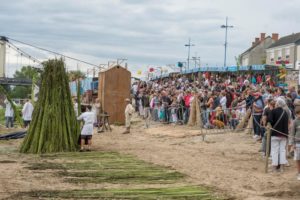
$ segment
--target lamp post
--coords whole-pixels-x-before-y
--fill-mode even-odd
[[[224,67],[226,67],[226,63],[227,49],[227,34],[228,28],[233,28],[233,26],[228,25],[228,17],[226,17],[226,25],[222,25],[221,28],[225,28],[225,45],[224,43],[225,49],[224,63]]]
[[[189,70],[190,53],[190,47],[192,46],[196,46],[193,44],[191,44],[191,40],[189,37],[189,43],[184,45],[186,46],[184,47],[188,47],[188,55],[187,62],[188,66],[187,66]]]

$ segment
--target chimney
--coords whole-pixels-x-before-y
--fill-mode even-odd
[[[261,41],[265,40],[265,37],[266,33],[261,33],[260,39]]]
[[[272,33],[272,40],[277,41],[278,41],[279,37],[279,34],[277,33]]]
[[[255,42],[252,42],[252,46],[255,46]]]
[[[259,43],[259,38],[255,38],[255,42],[256,44]]]

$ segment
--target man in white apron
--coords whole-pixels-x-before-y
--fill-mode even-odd
[[[27,99],[26,102],[23,107],[22,111],[22,115],[24,123],[25,128],[27,128],[29,125],[32,119],[32,115],[33,111],[34,108],[29,99]]]
[[[10,102],[9,102],[6,98],[4,102],[6,107],[5,111],[6,127],[6,128],[10,128],[14,127],[14,113],[13,108]]]
[[[131,121],[132,116],[134,112],[134,109],[130,101],[131,100],[127,98],[126,100],[125,98],[125,100],[127,104],[125,110],[125,122],[126,130],[127,131],[123,132],[123,134],[127,134],[130,133]]]

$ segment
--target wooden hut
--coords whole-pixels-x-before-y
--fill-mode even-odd
[[[107,112],[110,117],[109,119],[110,123],[125,124],[125,118],[124,111],[126,106],[125,99],[130,98],[131,80],[131,72],[124,68],[118,65],[100,72],[99,74],[98,97],[101,103],[103,111]]]

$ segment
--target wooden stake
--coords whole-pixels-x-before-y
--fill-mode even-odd
[[[271,128],[272,128],[270,123],[268,123],[267,126],[266,134],[267,134],[266,148],[265,163],[265,173],[269,172],[268,171],[269,153],[270,155],[270,146],[271,132]]]

